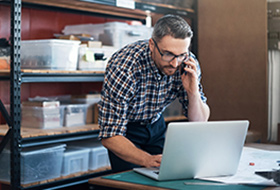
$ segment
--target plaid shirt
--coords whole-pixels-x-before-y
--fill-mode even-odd
[[[127,122],[148,122],[153,123],[157,120],[168,105],[178,97],[183,107],[184,114],[187,118],[188,112],[188,99],[187,94],[182,85],[181,77],[178,69],[173,76],[161,75],[159,71],[151,57],[151,52],[148,45],[148,41],[138,41],[123,48],[114,54],[111,58],[106,69],[105,78],[101,94],[102,96],[99,105],[99,118],[98,122],[100,129],[99,138],[106,138],[118,135],[125,135]],[[202,90],[202,86],[199,82],[199,87],[202,101],[206,103],[206,98]],[[195,59],[197,62],[197,70],[199,81],[201,77],[201,71],[198,61]]]

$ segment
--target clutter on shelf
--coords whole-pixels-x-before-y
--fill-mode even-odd
[[[5,38],[1,38],[0,41],[0,68],[1,70],[5,70],[10,69],[10,47],[9,43]]]
[[[60,177],[61,175],[61,171],[63,159],[63,155],[67,144],[53,144],[55,145],[36,146],[38,147],[25,148],[21,151],[20,155],[21,165],[21,184],[25,184],[34,183],[34,182],[47,180]],[[0,180],[6,182],[10,182],[10,154],[11,154],[9,149],[4,149],[0,156]]]
[[[34,183],[47,180],[55,179],[73,174],[82,174],[88,172],[93,172],[99,169],[105,170],[110,169],[110,164],[107,149],[99,141],[95,140],[89,140],[85,141],[78,141],[72,142],[68,144],[58,144],[44,145],[33,147],[23,148],[20,154],[21,164],[21,184],[27,184]],[[11,153],[9,148],[5,148],[0,155],[0,181],[6,182],[10,182],[10,155]]]
[[[27,128],[31,128],[46,129],[63,127],[82,126],[88,124],[97,123],[98,117],[98,109],[97,104],[101,98],[101,94],[80,94],[76,95],[49,97],[39,97],[31,98],[27,101],[23,101],[21,106],[22,112],[22,119],[21,126]]]
[[[94,37],[97,41],[101,41],[103,45],[112,46],[118,49],[129,43],[134,42],[138,40],[145,40],[150,38],[153,30],[153,28],[142,25],[136,24],[138,25],[130,25],[124,22],[106,22],[108,23],[98,24],[87,24],[71,25],[65,26],[62,32],[66,35],[73,34],[78,34],[82,33],[89,34]]]
[[[175,7],[183,8],[187,8],[191,9],[193,8],[194,0],[136,0],[136,1],[144,3],[159,5],[159,6],[168,5]]]
[[[48,39],[42,40],[27,40],[21,42],[21,69],[39,69],[60,70],[77,70],[77,65],[78,53],[80,41],[72,40]]]

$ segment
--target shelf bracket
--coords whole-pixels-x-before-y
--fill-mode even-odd
[[[2,140],[0,144],[0,155],[7,144],[11,136],[11,120],[9,115],[4,105],[0,99],[0,110],[5,120],[9,127],[9,130],[8,131]]]
[[[0,99],[0,110],[5,120],[9,127],[11,127],[11,120],[9,115],[2,101]]]
[[[11,136],[11,129],[9,129],[5,136],[3,138],[0,144],[0,154],[1,154],[3,150],[6,146],[8,143]]]

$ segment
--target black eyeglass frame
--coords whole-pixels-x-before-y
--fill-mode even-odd
[[[188,52],[180,55],[176,55],[170,52],[171,53],[167,53],[173,55],[173,58],[169,60],[167,60],[163,59],[163,56],[167,54],[162,53],[159,48],[156,41],[152,38],[153,42],[154,42],[157,49],[161,56],[161,59],[164,61],[170,62],[174,60],[176,57],[177,59],[177,60],[180,64],[181,63],[188,60],[190,57],[190,53],[188,49]],[[182,56],[183,59],[181,60],[178,59],[180,57]]]

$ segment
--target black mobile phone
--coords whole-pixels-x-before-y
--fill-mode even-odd
[[[183,61],[180,67],[181,67],[181,68],[180,72],[182,76],[184,73],[187,74],[187,70],[186,72],[184,69],[186,66],[185,62]]]
[[[181,71],[180,69],[181,75],[185,73],[186,75],[187,73],[188,72],[183,69],[187,66],[185,62],[188,61],[189,58],[185,58],[182,62],[180,68],[181,66]]]

